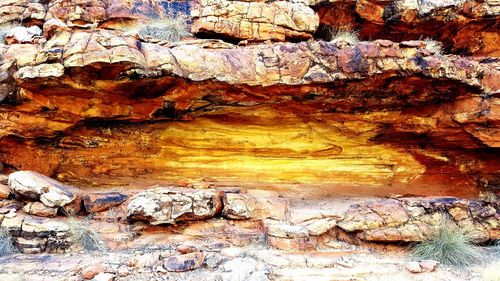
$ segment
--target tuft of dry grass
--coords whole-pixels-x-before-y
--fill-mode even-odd
[[[499,198],[498,197],[494,192],[490,191],[483,191],[485,192],[480,192],[479,197],[479,199],[484,201],[486,202],[495,203],[493,202],[498,202]]]
[[[4,228],[0,228],[0,257],[3,256],[7,256],[13,254],[16,250],[13,244],[12,237],[10,233],[5,229]]]
[[[87,252],[104,252],[107,250],[102,240],[97,232],[84,226],[74,218],[70,217],[68,220],[69,230],[70,228],[70,234],[73,242],[81,247]]]
[[[438,41],[434,40],[430,38],[427,38],[423,40],[426,44],[426,49],[432,53],[439,56],[443,55],[443,51],[442,44]]]
[[[330,42],[345,42],[351,45],[355,45],[356,44],[360,41],[359,39],[359,35],[357,31],[342,30],[339,30],[335,31],[331,31]]]
[[[175,42],[180,41],[184,37],[190,35],[188,29],[187,16],[183,14],[179,14],[175,15],[171,15],[163,19],[156,20],[143,25],[139,26],[138,32],[141,37],[146,38],[148,37],[162,41]]]
[[[453,224],[446,220],[437,228],[433,238],[413,246],[412,253],[413,256],[419,259],[428,260],[434,260],[439,262],[442,264],[452,266],[469,266],[481,261],[482,253],[479,247],[475,246],[465,234]]]

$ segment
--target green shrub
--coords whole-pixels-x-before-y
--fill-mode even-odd
[[[4,228],[0,228],[0,257],[3,256],[11,255],[11,254],[15,253],[15,248],[13,244],[12,237],[9,232],[5,229]]]
[[[70,230],[70,234],[73,242],[81,247],[87,252],[105,252],[106,250],[104,243],[97,232],[95,230],[87,228],[75,219],[73,218],[69,218],[68,223]]]
[[[440,262],[441,264],[455,266],[469,266],[481,260],[481,252],[479,248],[473,244],[467,236],[453,225],[444,221],[437,229],[433,238],[427,241],[421,242],[413,247],[413,256],[419,259],[434,260]]]
[[[188,29],[187,18],[185,15],[180,14],[173,16],[168,16],[167,18],[154,21],[144,25],[140,26],[138,32],[141,37],[145,38],[150,37],[161,41],[176,42],[181,40],[181,38],[189,35]]]

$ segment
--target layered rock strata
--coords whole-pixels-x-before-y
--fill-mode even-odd
[[[97,184],[101,175],[126,178],[142,174],[156,180],[164,179],[172,183],[199,181],[223,184],[251,184],[302,185],[334,184],[347,189],[355,176],[361,188],[394,186],[394,193],[425,195],[417,186],[438,186],[431,193],[470,196],[479,188],[494,189],[498,182],[498,158],[494,156],[498,146],[498,63],[435,54],[421,40],[398,43],[382,40],[351,45],[342,42],[282,43],[239,47],[215,41],[192,41],[168,47],[143,42],[116,32],[103,30],[70,32],[62,30],[43,45],[19,44],[2,47],[2,69],[8,69],[4,75],[5,98],[0,114],[3,121],[0,161],[18,169],[32,169],[67,180],[74,180],[88,184]],[[457,190],[448,184],[452,180],[470,188]],[[117,163],[139,163],[118,169],[111,168]],[[210,172],[204,175],[194,168],[202,164]],[[262,138],[259,130],[270,131],[267,138]],[[216,150],[201,157],[198,152]],[[370,194],[380,194],[379,190],[371,188]],[[244,167],[262,167],[258,171]],[[239,111],[246,106],[253,111]]]

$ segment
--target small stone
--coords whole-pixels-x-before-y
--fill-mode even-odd
[[[42,203],[40,202],[30,202],[23,207],[23,211],[30,214],[43,217],[55,217],[57,214],[58,208],[48,207]]]
[[[9,196],[11,191],[9,187],[6,185],[0,183],[0,199],[8,199]]]
[[[138,268],[151,267],[155,265],[159,260],[159,253],[146,253],[137,257],[137,261],[135,265]]]
[[[225,248],[221,249],[220,254],[227,257],[232,258],[240,257],[242,255],[243,251],[241,248],[235,247],[227,247],[229,248]]]
[[[438,262],[433,260],[422,260],[424,261],[420,261],[419,264],[423,272],[434,272],[438,265]]]
[[[124,266],[120,266],[117,270],[118,276],[121,277],[125,277],[129,275],[130,273],[129,269],[127,268],[129,267],[122,265]]]
[[[11,209],[8,213],[3,216],[6,218],[12,218],[16,217],[17,214],[16,211],[17,210]]]
[[[106,266],[101,262],[95,262],[97,263],[93,263],[86,267],[82,270],[82,277],[85,279],[91,279],[95,277],[97,275],[106,271]]]
[[[206,256],[204,263],[206,266],[207,267],[212,269],[217,267],[221,264],[224,259],[221,255],[215,253],[211,253]]]
[[[104,193],[97,193],[85,194],[83,197],[83,201],[85,209],[89,213],[101,212],[109,209],[114,206],[120,205],[122,203],[126,200],[128,196],[124,194],[117,192],[108,192]]]
[[[421,273],[422,271],[422,269],[419,263],[417,262],[407,262],[405,266],[406,270],[412,273]]]
[[[186,271],[191,270],[198,268],[203,264],[205,256],[200,252],[196,252],[198,253],[193,253],[181,255],[172,256],[165,259],[164,264],[164,268],[169,271],[178,272]]]
[[[177,251],[182,254],[186,254],[196,252],[200,251],[195,247],[190,245],[180,245],[176,247],[176,249]]]
[[[8,175],[2,174],[0,174],[0,184],[7,185],[8,183]]]
[[[115,277],[115,275],[111,273],[99,273],[91,280],[96,281],[113,281]]]

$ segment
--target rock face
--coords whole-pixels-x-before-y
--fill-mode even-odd
[[[254,41],[272,40],[275,41],[285,41],[285,39],[305,39],[312,38],[312,35],[316,30],[319,24],[319,18],[313,10],[304,4],[285,1],[254,2],[225,0],[221,1],[215,0],[201,0],[191,14],[193,18],[193,24],[192,29],[193,33],[210,33],[237,39],[248,39]]]
[[[498,59],[498,1],[267,1],[124,1],[21,0],[0,3],[1,23],[22,22],[0,47],[0,161],[6,173],[18,170],[31,170],[78,186],[131,185],[139,189],[153,184],[213,187],[239,187],[243,193],[222,196],[215,191],[162,189],[141,192],[130,201],[129,215],[131,219],[145,219],[157,224],[212,217],[219,214],[231,220],[286,220],[287,200],[261,198],[243,192],[255,188],[269,189],[291,199],[321,197],[343,194],[367,196],[454,196],[472,199],[482,192],[498,193],[500,178],[500,113],[500,65]],[[388,200],[381,205],[394,206],[396,221],[370,228],[371,219],[380,220],[368,207],[353,208],[351,220],[341,218],[343,212],[318,214],[312,217],[292,215],[291,223],[306,229],[309,236],[322,236],[338,226],[367,240],[384,239],[398,241],[423,239],[405,231],[426,217],[413,216],[406,201]],[[87,212],[98,212],[126,200],[120,196],[90,194],[84,190],[77,195],[63,184],[30,172],[11,173],[11,187],[14,194],[38,200],[49,208],[62,208],[66,213],[78,213],[83,199]],[[185,15],[195,37],[178,42],[145,43],[131,25],[178,15]],[[331,40],[323,33],[328,29],[357,31],[361,40]],[[495,215],[463,219],[462,223],[476,226],[474,219],[491,220]],[[39,204],[32,203],[26,211],[42,213]],[[481,234],[496,228],[484,224]],[[442,42],[415,40],[426,36]]]
[[[472,196],[481,188],[491,189],[497,186],[499,161],[494,155],[498,145],[498,70],[495,61],[437,55],[422,41],[395,43],[383,40],[349,45],[325,42],[279,43],[239,47],[212,41],[197,41],[169,46],[146,43],[114,31],[98,29],[91,31],[62,31],[53,36],[43,47],[35,44],[13,44],[3,51],[3,64],[14,62],[18,70],[12,72],[20,93],[1,108],[0,117],[4,125],[0,130],[0,160],[12,166],[35,170],[66,180],[96,184],[106,176],[125,179],[138,176],[148,179],[162,178],[172,183],[182,180],[211,182],[255,186],[294,186],[308,194],[327,194],[337,188],[344,192],[354,186],[374,195],[382,195],[389,185],[395,193],[422,195],[443,195]],[[457,181],[469,188],[457,189],[448,183]],[[115,170],[115,163],[138,163]],[[210,172],[207,176],[201,175],[199,166]],[[240,111],[245,106],[251,106],[253,111]]]
[[[209,219],[220,213],[222,209],[221,193],[213,190],[196,190],[173,188],[168,188],[158,187],[160,188],[150,189],[139,193],[132,198],[128,206],[128,216],[132,219],[146,220],[153,224],[171,224],[182,221],[199,220]]]
[[[357,232],[358,237],[364,240],[373,241],[396,242],[394,241],[416,242],[431,239],[435,233],[436,228],[442,225],[443,221],[449,217],[466,235],[476,242],[483,242],[496,239],[499,235],[500,225],[499,207],[498,202],[490,203],[453,198],[409,198],[400,200],[390,199],[374,201],[363,204],[351,206],[343,220],[338,223],[339,227],[349,232]]]
[[[497,22],[500,16],[500,3],[496,1],[464,1],[460,0],[440,1],[416,1],[408,0],[385,2],[387,1],[358,0],[354,1],[310,1],[319,2],[316,10],[319,15],[321,23],[325,26],[330,26],[334,29],[342,29],[357,30],[363,39],[376,38],[387,39],[395,41],[404,40],[413,40],[424,37],[428,37],[444,42],[446,49],[465,54],[471,54],[491,56],[498,56],[500,50],[497,43],[499,36]]]

